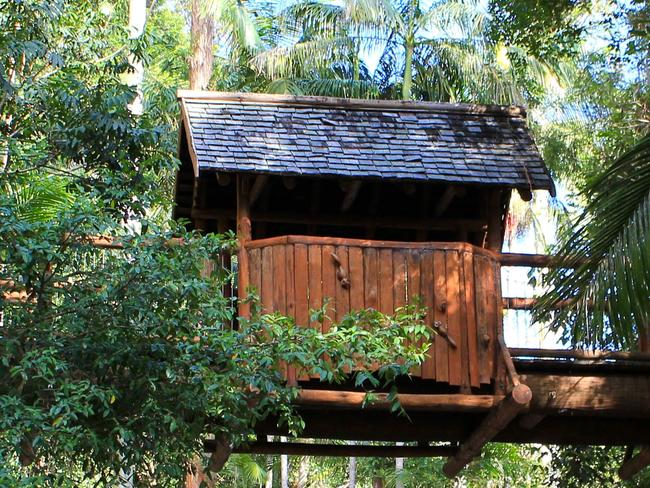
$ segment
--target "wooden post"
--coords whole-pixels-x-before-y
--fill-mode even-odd
[[[487,207],[488,228],[487,235],[486,247],[491,250],[497,252],[501,251],[502,245],[502,220],[501,197],[501,190],[494,190],[489,193]]]
[[[249,271],[248,252],[244,245],[252,239],[252,234],[250,214],[250,192],[249,177],[239,174],[237,176],[237,235],[239,243],[238,266],[238,297],[240,301],[239,310],[239,315],[245,318],[250,317],[250,304],[242,302],[246,297],[247,289],[249,285]]]
[[[619,469],[618,474],[622,480],[629,480],[640,471],[650,464],[650,447],[642,447],[636,455],[625,461],[623,463]]]
[[[463,443],[460,447],[458,453],[452,458],[447,461],[443,468],[444,474],[451,478],[455,477],[461,470],[465,466],[475,457],[479,455],[484,445],[492,439],[512,421],[517,414],[525,408],[532,398],[532,392],[525,384],[517,384],[501,403],[498,404],[483,420],[479,426]]]

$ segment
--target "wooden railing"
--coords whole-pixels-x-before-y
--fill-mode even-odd
[[[320,328],[326,332],[333,321],[341,320],[349,311],[372,308],[391,315],[397,308],[418,301],[428,310],[427,323],[437,331],[429,355],[414,376],[468,389],[492,383],[497,375],[498,337],[501,332],[501,306],[499,264],[493,253],[464,243],[411,243],[300,236],[284,236],[274,238],[250,241],[245,244],[249,267],[249,285],[259,294],[264,312],[277,311],[294,317],[299,325]],[[328,298],[326,318],[322,324],[309,321],[309,310],[321,308]]]

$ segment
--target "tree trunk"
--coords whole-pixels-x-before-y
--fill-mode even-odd
[[[136,115],[141,115],[143,112],[143,101],[142,84],[144,76],[144,66],[142,60],[137,58],[132,53],[129,57],[129,62],[131,67],[131,71],[127,77],[127,84],[135,88],[136,93],[135,97],[128,107],[131,112]],[[146,0],[129,0],[129,16],[128,20],[129,24],[129,39],[133,40],[138,39],[143,35],[145,27],[147,14],[147,9]]]
[[[404,458],[395,458],[395,467],[396,481],[395,488],[404,488],[403,482],[401,478],[404,466]],[[395,446],[401,446],[404,444],[398,441]]]
[[[412,95],[412,84],[413,70],[412,63],[414,48],[414,44],[411,38],[405,41],[405,64],[403,77],[402,96],[402,100],[410,100]]]
[[[349,482],[348,484],[348,488],[356,488],[357,463],[356,457],[350,457],[349,459],[348,474],[348,478]],[[348,441],[348,445],[354,445],[356,441]]]
[[[280,468],[281,488],[288,488],[289,482],[289,462],[288,455],[280,455],[280,462],[281,466]],[[280,437],[281,442],[286,442],[286,437]]]
[[[372,478],[372,488],[385,488],[385,482],[384,478],[380,476],[377,476]]]
[[[264,487],[267,488],[273,488],[273,456],[268,456],[267,459],[267,464],[268,468],[267,475]],[[275,437],[271,436],[267,436],[267,442],[273,442]]]
[[[203,0],[192,0],[191,7],[191,42],[192,50],[189,62],[189,79],[190,89],[199,90],[204,90],[208,88],[212,73],[214,56],[213,47],[215,32],[215,23],[213,19],[206,15],[202,6]]]

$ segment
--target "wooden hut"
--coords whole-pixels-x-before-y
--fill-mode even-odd
[[[382,401],[362,409],[364,393],[350,388],[343,391],[299,375],[290,366],[286,378],[302,387],[298,404],[306,425],[304,436],[313,438],[413,442],[406,446],[326,446],[315,443],[258,443],[248,448],[254,452],[348,455],[450,456],[444,471],[452,477],[490,441],[636,445],[650,440],[650,364],[645,353],[589,354],[572,351],[508,350],[503,340],[503,308],[528,308],[531,300],[501,296],[501,266],[548,266],[547,257],[501,254],[510,196],[515,189],[527,201],[533,189],[554,192],[553,182],[527,129],[524,109],[509,107],[181,91],[180,169],[177,177],[174,216],[189,218],[194,228],[213,232],[236,231],[239,239],[239,290],[257,289],[264,310],[292,315],[300,325],[328,328],[329,324],[309,324],[309,309],[319,308],[329,298],[329,316],[336,321],[350,311],[371,307],[387,313],[417,298],[428,308],[427,322],[438,331],[425,362],[400,390],[400,400],[410,418],[393,416]],[[259,436],[285,434],[272,419],[258,426]],[[241,304],[240,314],[247,315],[247,307]]]

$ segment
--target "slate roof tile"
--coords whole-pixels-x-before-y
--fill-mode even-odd
[[[354,106],[313,104],[306,98],[299,103],[292,102],[269,104],[233,99],[206,98],[188,96],[181,98],[184,110],[184,123],[189,126],[199,170],[243,171],[355,177],[374,177],[527,187],[552,190],[553,184],[536,147],[526,128],[523,116],[516,112],[479,106],[461,110],[455,106],[438,104],[435,109],[404,107],[396,103],[395,108],[378,110],[358,104]]]

